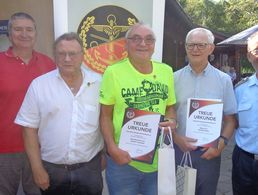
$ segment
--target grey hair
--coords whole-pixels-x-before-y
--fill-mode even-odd
[[[152,29],[149,24],[145,24],[145,23],[141,21],[131,26],[128,30],[125,35],[125,37],[127,40],[130,36],[133,30],[139,27],[143,26],[148,29],[150,30],[151,34],[152,34],[154,39],[156,39],[156,37]]]
[[[8,22],[8,33],[10,34],[12,26],[14,20],[19,19],[27,19],[32,21],[34,25],[36,31],[36,23],[33,17],[30,15],[24,12],[16,12],[18,13],[14,13],[10,18]]]
[[[74,40],[78,42],[83,52],[83,42],[79,35],[77,33],[73,32],[67,32],[69,33],[65,33],[58,37],[55,41],[53,47],[55,53],[56,49],[56,48],[59,43],[64,40],[69,41],[70,41]]]
[[[256,31],[256,32],[249,36],[247,40],[247,50],[250,51],[249,45],[252,44],[250,43],[257,40],[258,42],[258,31]]]
[[[203,32],[207,35],[208,39],[208,43],[213,44],[215,39],[214,35],[213,34],[210,30],[203,28],[195,28],[191,30],[187,33],[187,35],[185,41],[187,43],[191,34],[195,32]]]

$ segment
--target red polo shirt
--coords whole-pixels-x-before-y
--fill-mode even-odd
[[[27,90],[30,84],[33,79],[56,68],[54,62],[47,56],[37,52],[33,50],[33,56],[27,65],[23,60],[18,57],[15,57],[12,52],[12,48],[10,48],[5,52],[1,52],[0,55],[0,153],[8,153],[23,152],[24,148],[22,136],[22,131],[21,127],[15,124],[14,120],[19,109],[21,105]]]

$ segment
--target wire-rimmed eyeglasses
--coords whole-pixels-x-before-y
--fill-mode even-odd
[[[140,36],[134,36],[126,38],[130,40],[134,43],[137,44],[141,44],[144,39],[144,43],[147,45],[151,45],[154,44],[155,40],[156,39],[151,36],[144,37],[144,38]]]
[[[257,55],[258,53],[258,48],[255,49],[248,52],[252,53],[250,54]]]
[[[185,45],[188,50],[193,50],[196,45],[197,49],[202,50],[206,49],[206,47],[210,44],[208,43],[186,43]]]
[[[58,52],[56,53],[57,57],[61,59],[65,59],[68,54],[69,58],[73,59],[78,56],[78,55],[82,53],[82,51],[79,51],[75,52]]]

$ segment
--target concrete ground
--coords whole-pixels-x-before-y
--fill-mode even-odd
[[[232,154],[235,143],[234,140],[234,136],[232,136],[231,140],[230,140],[228,145],[224,150],[222,154],[221,164],[221,168],[219,181],[217,189],[217,194],[215,195],[233,195],[232,188],[231,176],[232,166]]]

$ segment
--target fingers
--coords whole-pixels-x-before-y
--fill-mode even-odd
[[[187,151],[192,151],[197,149],[197,146],[193,145],[188,146],[189,150]]]
[[[132,161],[131,157],[128,152],[127,159],[128,163]]]
[[[49,188],[50,184],[49,180],[49,176],[45,169],[42,167],[41,167],[36,170],[34,170],[33,174],[36,185],[43,190],[45,190]]]
[[[162,127],[166,127],[163,129],[166,131],[168,131],[168,127],[169,127],[173,130],[176,129],[177,123],[176,122],[168,121],[163,121],[165,122],[160,122],[159,124],[160,128]]]
[[[102,171],[105,170],[107,162],[106,161],[106,157],[104,153],[105,152],[101,153],[101,169]]]
[[[208,160],[212,159],[219,156],[220,155],[220,151],[216,148],[210,148],[212,147],[208,148],[204,154],[202,154],[201,158]]]
[[[191,138],[187,137],[185,137],[188,143],[189,142],[194,143],[198,141],[198,139]]]
[[[194,150],[198,149],[196,148],[198,147],[193,144],[198,140],[196,139],[195,139],[187,137],[182,136],[178,134],[176,134],[175,138],[175,142],[183,152],[185,152]]]
[[[116,163],[120,165],[127,164],[131,161],[131,158],[128,152],[120,149],[119,149],[114,153],[113,153],[111,157],[112,157],[112,158]]]
[[[44,191],[48,189],[50,185],[49,186],[49,181],[47,181],[49,180],[45,181],[39,184],[38,186]]]

